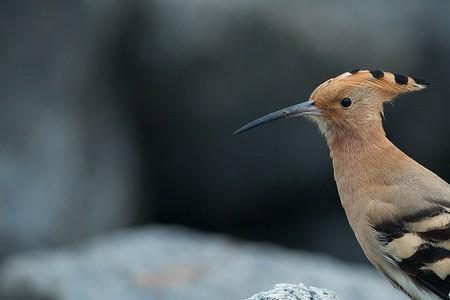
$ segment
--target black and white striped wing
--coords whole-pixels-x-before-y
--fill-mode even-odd
[[[398,220],[382,222],[374,227],[384,255],[393,263],[397,265],[411,280],[418,288],[430,292],[443,299],[450,299],[450,209],[446,207],[436,204],[435,206],[404,217]]]

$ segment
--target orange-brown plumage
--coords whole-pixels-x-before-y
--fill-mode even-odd
[[[354,74],[347,72],[335,78],[329,79],[314,90],[310,97],[314,102],[317,107],[323,110],[322,116],[314,118],[319,122],[321,130],[326,136],[330,133],[326,130],[332,130],[334,134],[329,142],[339,143],[339,140],[344,140],[350,135],[357,135],[359,138],[368,139],[372,138],[372,132],[366,132],[366,127],[376,127],[380,134],[385,134],[379,121],[383,112],[383,104],[391,100],[395,97],[401,94],[421,90],[427,87],[423,84],[419,84],[411,77],[407,77],[407,84],[400,84],[396,83],[394,74],[389,72],[363,70]],[[351,107],[343,108],[340,104],[341,98],[350,97],[353,103]],[[383,76],[374,77],[373,72],[382,72]],[[326,121],[326,124],[321,124],[320,121]],[[324,125],[333,125],[330,127],[324,127]]]
[[[334,174],[341,202],[355,235],[367,257],[394,285],[402,290],[413,299],[450,299],[450,188],[449,184],[402,152],[386,138],[382,123],[383,104],[401,94],[425,89],[427,83],[423,80],[392,73],[379,71],[355,70],[336,77],[325,82],[315,89],[308,101],[276,112],[256,120],[236,132],[240,133],[254,127],[278,119],[306,115],[318,124],[321,132],[325,135],[333,162]]]

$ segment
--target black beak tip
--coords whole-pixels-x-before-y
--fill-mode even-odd
[[[243,128],[241,128],[233,132],[233,135],[239,135],[245,132],[246,130]]]

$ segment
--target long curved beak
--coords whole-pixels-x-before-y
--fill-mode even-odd
[[[306,115],[321,115],[321,110],[317,108],[312,100],[308,100],[308,101],[285,108],[269,114],[265,116],[259,118],[245,125],[233,133],[236,135],[240,134],[251,129],[264,124],[281,119],[296,117]]]

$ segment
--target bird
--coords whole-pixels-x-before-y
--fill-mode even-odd
[[[384,104],[391,102],[402,94],[423,90],[429,86],[428,81],[410,76],[379,70],[365,70],[355,69],[330,79],[321,84],[313,91],[308,100],[263,116],[237,130],[234,134],[240,134],[256,127],[276,120],[304,116],[317,124],[327,143],[330,152],[338,193],[347,218],[358,242],[369,261],[397,288],[414,300],[450,299],[450,185],[440,177],[411,158],[392,143],[386,136],[382,122],[384,118]]]

